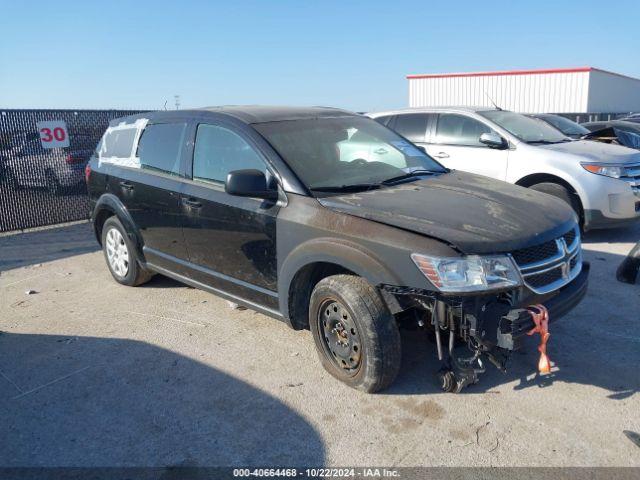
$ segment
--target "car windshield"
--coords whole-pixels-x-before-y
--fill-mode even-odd
[[[567,118],[555,115],[551,115],[547,116],[538,117],[547,122],[559,130],[566,135],[571,136],[579,137],[586,134],[591,133],[588,129],[577,123]]]
[[[536,119],[512,112],[500,110],[492,110],[490,111],[483,111],[478,113],[493,122],[524,142],[532,144],[548,144],[564,142],[569,140],[564,134],[555,128],[547,124]]]
[[[278,152],[310,190],[331,191],[366,189],[380,186],[385,183],[410,178],[414,175],[440,173],[448,171],[420,149],[372,119],[356,116],[338,117],[261,123],[252,125]]]

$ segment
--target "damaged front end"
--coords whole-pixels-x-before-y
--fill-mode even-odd
[[[541,372],[548,371],[545,349],[548,336],[547,321],[556,321],[580,302],[586,293],[588,280],[589,264],[582,262],[579,233],[576,229],[544,245],[509,254],[522,278],[518,286],[487,291],[459,292],[455,293],[382,285],[381,292],[402,324],[418,326],[429,331],[436,344],[438,360],[442,363],[438,375],[441,388],[448,392],[460,392],[464,387],[478,382],[478,376],[485,371],[487,361],[504,372],[511,353],[520,347],[524,336],[540,332]],[[432,274],[432,267],[426,264],[420,268]]]

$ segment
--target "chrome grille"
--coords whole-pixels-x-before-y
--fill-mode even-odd
[[[620,179],[626,181],[630,185],[632,190],[636,196],[640,197],[640,164],[636,164],[632,165],[625,165],[625,175]]]
[[[570,282],[580,273],[582,266],[581,250],[579,229],[576,225],[574,228],[556,239],[534,246],[512,252],[511,255],[516,263],[527,287],[539,294],[545,294],[560,288]]]

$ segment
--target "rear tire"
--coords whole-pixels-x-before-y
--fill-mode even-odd
[[[371,393],[387,388],[395,379],[400,369],[401,353],[401,339],[395,319],[386,306],[378,292],[363,278],[351,275],[341,274],[325,278],[316,285],[311,296],[309,308],[309,321],[316,348],[322,365],[331,375],[355,389]]]
[[[544,182],[529,186],[529,188],[543,193],[546,193],[562,200],[570,206],[576,213],[580,221],[581,227],[583,223],[583,215],[581,203],[579,198],[576,193],[571,192],[564,186],[556,183]]]
[[[61,191],[61,186],[58,180],[52,171],[48,170],[45,175],[46,188],[48,192],[52,195],[58,195]]]
[[[137,255],[135,246],[130,238],[121,222],[115,215],[107,219],[103,225],[102,232],[102,244],[104,256],[108,267],[113,277],[118,283],[129,286],[137,286],[145,283],[153,277],[153,274],[147,270],[142,268]]]

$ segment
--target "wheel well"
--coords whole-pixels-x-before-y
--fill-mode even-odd
[[[102,229],[104,224],[108,218],[115,215],[113,211],[107,208],[102,208],[96,215],[94,221],[94,228],[97,239],[99,244],[102,245]]]
[[[318,282],[327,277],[338,274],[354,274],[353,272],[339,265],[326,262],[317,262],[305,266],[298,270],[294,276],[289,287],[289,296],[288,300],[289,316],[293,328],[297,330],[305,329],[309,329],[308,313],[311,294]]]
[[[578,203],[580,210],[580,218],[583,219],[584,215],[584,211],[581,199],[574,187],[570,183],[559,177],[554,175],[541,173],[526,176],[517,181],[516,185],[528,187],[541,183],[554,183],[565,187],[570,193],[574,195]]]
[[[575,194],[577,193],[573,187],[567,182],[563,179],[554,175],[548,174],[540,173],[538,174],[533,174],[522,178],[516,182],[516,186],[517,185],[525,187],[530,187],[533,185],[541,183],[555,183],[563,186],[571,192]]]

